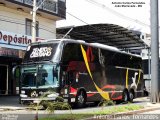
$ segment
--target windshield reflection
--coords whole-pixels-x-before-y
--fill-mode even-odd
[[[57,77],[53,75],[54,71],[54,65],[48,64],[43,64],[45,65],[40,64],[38,65],[30,66],[26,66],[22,68],[22,87],[34,87],[43,88],[54,87],[58,87],[58,79]]]

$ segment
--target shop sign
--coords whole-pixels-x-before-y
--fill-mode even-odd
[[[32,41],[31,39],[33,38],[30,36],[18,34],[10,32],[8,32],[0,30],[0,46],[3,47],[18,49],[24,49],[22,50],[26,49],[27,45],[31,43]],[[38,39],[42,40],[40,38],[36,38],[36,40],[40,40]]]

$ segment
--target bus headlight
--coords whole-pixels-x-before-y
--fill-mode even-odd
[[[29,96],[22,94],[21,95],[20,93],[20,97],[25,98]]]
[[[23,94],[25,94],[25,91],[23,90],[20,92]]]

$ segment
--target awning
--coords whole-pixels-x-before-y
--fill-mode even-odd
[[[120,49],[141,49],[146,47],[147,45],[135,34],[132,31],[118,25],[110,24],[93,24],[89,25],[80,26],[72,27],[74,26],[59,28],[57,28],[57,34],[60,34],[64,36],[68,31],[68,34],[66,35],[70,36],[70,38],[77,40],[83,40],[90,43],[97,42],[95,43],[100,43],[116,47]]]

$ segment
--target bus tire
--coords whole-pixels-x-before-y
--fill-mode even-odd
[[[129,101],[132,102],[133,102],[134,96],[134,90],[130,90],[129,95]]]
[[[124,90],[122,94],[122,99],[124,103],[125,101],[125,103],[129,101],[129,94],[127,90]]]
[[[87,99],[86,94],[84,90],[80,90],[77,94],[76,99],[76,107],[80,108],[85,107],[86,103],[86,97]]]

